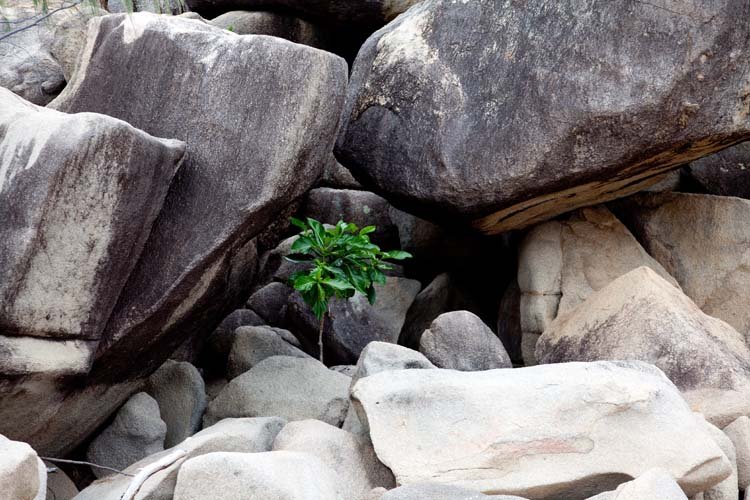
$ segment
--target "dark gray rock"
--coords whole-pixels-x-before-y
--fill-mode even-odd
[[[223,373],[234,338],[234,334],[237,329],[244,326],[260,326],[265,324],[265,320],[252,310],[248,309],[239,309],[234,311],[225,318],[208,338],[205,347],[203,354],[203,365],[211,369],[212,372]]]
[[[191,10],[204,14],[225,12],[233,10],[264,11],[262,10],[289,12],[304,18],[311,18],[329,24],[345,26],[350,25],[381,26],[420,0],[285,0],[187,0],[187,4]]]
[[[521,292],[516,279],[513,279],[505,291],[500,302],[498,313],[497,330],[497,334],[503,344],[506,351],[514,363],[522,363],[523,359],[521,347],[522,340],[521,317],[521,306],[520,302],[521,298]]]
[[[275,326],[283,326],[285,320],[287,304],[293,289],[284,283],[276,282],[271,282],[251,295],[247,302],[247,306],[259,315],[267,324]]]
[[[330,155],[346,81],[346,62],[331,54],[273,37],[239,36],[193,20],[142,13],[101,17],[91,20],[81,66],[53,107],[71,112],[94,111],[115,116],[156,135],[181,138],[188,142],[188,158],[173,183],[140,258],[121,293],[97,351],[97,357],[85,381],[68,384],[57,383],[58,390],[14,393],[13,404],[3,405],[3,412],[29,408],[45,408],[25,430],[23,437],[48,454],[63,454],[79,443],[140,385],[179,345],[213,330],[219,320],[238,307],[248,296],[256,261],[255,237],[265,230],[287,206],[315,183]]]
[[[476,315],[468,311],[453,311],[439,315],[431,324],[430,328],[423,333],[420,340],[420,352],[439,368],[467,371],[478,371],[512,367],[511,361],[500,340],[484,322]]]
[[[201,428],[202,416],[207,404],[207,400],[205,384],[197,368],[190,363],[167,360],[149,379],[145,391],[157,401],[161,417],[167,425],[167,430],[164,447],[172,447],[191,436]]]
[[[134,395],[127,402],[118,412],[113,422],[96,437],[89,446],[86,456],[88,461],[100,465],[122,470],[141,459],[153,454],[164,450],[164,441],[167,431],[167,426],[161,418],[158,403],[148,394],[142,392]],[[105,469],[91,467],[95,477],[104,477],[114,473]]]
[[[744,198],[750,198],[750,142],[745,142],[693,162],[686,168],[686,175],[709,194],[725,196],[734,196]]]
[[[410,348],[418,348],[421,335],[439,315],[450,310],[454,300],[454,281],[448,273],[442,273],[435,277],[429,285],[418,293],[407,312],[402,329],[399,336],[399,343]]]
[[[323,341],[325,362],[330,365],[355,363],[363,349],[372,341],[397,342],[408,309],[421,287],[419,281],[403,278],[388,277],[385,285],[376,285],[377,295],[375,305],[370,305],[366,297],[359,293],[347,300],[333,299],[330,304],[328,316],[325,320]],[[306,352],[317,355],[319,351],[317,343],[319,322],[297,292],[292,295],[287,311],[287,322],[291,331],[299,338]]]
[[[331,45],[330,37],[326,31],[307,21],[294,17],[273,12],[257,11],[233,11],[222,14],[208,22],[212,25],[241,35],[253,34],[273,36],[286,39],[290,41],[322,49],[328,49]]]
[[[325,166],[323,176],[320,183],[322,187],[327,187],[341,189],[362,189],[361,184],[352,176],[351,172],[338,162],[335,158],[331,157],[330,161]]]
[[[578,207],[631,194],[658,180],[661,173],[750,137],[748,78],[750,74],[750,5],[744,0],[704,0],[667,6],[645,2],[521,2],[424,0],[369,38],[359,53],[353,69],[344,118],[335,155],[365,185],[401,207],[423,217],[472,225],[483,232],[494,234],[528,225]]]
[[[316,188],[309,192],[300,212],[300,216],[313,218],[323,223],[334,225],[341,220],[353,223],[361,227],[372,225],[377,227],[377,231],[370,234],[370,238],[373,242],[385,249],[399,247],[398,229],[392,222],[390,216],[390,204],[383,198],[369,191],[325,188]]]
[[[264,326],[239,327],[235,332],[234,339],[227,363],[227,379],[232,379],[249,370],[264,359],[274,356],[288,356],[305,358],[310,356],[297,347],[285,341],[275,328]],[[292,334],[287,332],[288,336]]]

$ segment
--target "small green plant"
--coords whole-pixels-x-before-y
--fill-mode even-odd
[[[376,230],[376,226],[367,226],[360,229],[355,224],[339,221],[335,226],[328,228],[315,219],[308,218],[304,221],[291,217],[291,223],[298,227],[301,231],[291,248],[291,255],[286,257],[288,261],[305,263],[311,265],[308,270],[296,272],[290,278],[290,285],[298,291],[319,321],[318,341],[320,362],[323,362],[323,336],[324,324],[328,311],[330,299],[334,297],[342,299],[350,298],[358,292],[366,296],[371,304],[375,303],[376,295],[375,284],[386,284],[385,272],[393,267],[385,260],[401,260],[413,257],[409,253],[401,250],[383,251],[376,245],[371,242],[368,235]]]

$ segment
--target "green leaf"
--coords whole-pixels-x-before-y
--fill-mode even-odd
[[[305,231],[308,229],[308,226],[302,221],[301,220],[291,216],[290,220],[291,224]]]
[[[374,226],[370,225],[363,228],[359,231],[359,235],[361,236],[369,234],[375,232],[377,228]]]
[[[314,243],[309,237],[302,235],[297,238],[293,243],[291,247],[291,253],[308,253],[313,247]]]
[[[414,257],[410,253],[405,251],[399,250],[395,250],[383,253],[383,258],[387,259],[400,260],[408,259]]]
[[[346,281],[339,279],[327,279],[322,281],[322,283],[336,290],[345,291],[345,290],[354,289],[354,286]]]
[[[326,231],[324,226],[320,222],[316,220],[311,218],[306,218],[307,222],[313,233],[315,239],[318,244],[323,245],[325,233]]]

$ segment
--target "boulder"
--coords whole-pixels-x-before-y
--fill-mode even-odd
[[[718,484],[703,492],[703,500],[734,500],[739,498],[737,457],[735,448],[730,438],[721,430],[713,425],[708,423],[701,414],[696,414],[696,418],[706,427],[709,433],[720,448],[731,464],[732,470],[732,474]]]
[[[234,341],[229,356],[227,370],[228,379],[232,379],[246,372],[265,359],[274,356],[287,356],[303,358],[310,358],[310,356],[293,345],[285,341],[274,328],[266,326],[252,327],[239,327],[235,333]]]
[[[218,322],[247,298],[256,260],[255,238],[294,200],[313,186],[329,156],[340,113],[346,79],[346,63],[335,55],[273,37],[241,36],[193,20],[143,13],[114,15],[92,19],[81,61],[87,61],[51,106],[69,112],[94,111],[115,116],[154,134],[187,140],[188,158],[177,175],[143,251],[108,322],[98,354],[85,382],[66,391],[64,405],[56,405],[54,421],[49,418],[25,432],[44,450],[56,453],[69,451],[89,433],[180,345],[212,331]],[[35,393],[23,405],[50,406]]]
[[[419,0],[404,0],[396,2],[391,0],[360,0],[356,1],[346,0],[233,0],[187,0],[187,4],[190,10],[206,15],[219,12],[226,12],[234,9],[290,12],[303,18],[310,18],[334,26],[363,25],[369,30],[381,26],[397,16]]]
[[[399,343],[414,349],[418,348],[421,335],[439,315],[452,309],[455,302],[455,281],[449,273],[440,273],[425,288],[418,293],[408,310],[399,337]]]
[[[746,199],[750,197],[750,142],[745,142],[692,162],[686,169],[686,173],[689,178],[709,194],[724,196],[734,196]]]
[[[302,19],[273,12],[261,11],[229,11],[209,21],[210,24],[219,28],[228,30],[239,35],[246,35],[251,34],[272,36],[286,39],[292,42],[327,50],[331,45],[330,35],[314,24]]]
[[[332,370],[347,376],[351,378],[356,370],[356,365],[336,365],[329,368]]]
[[[112,423],[99,434],[89,445],[86,455],[89,462],[118,470],[122,470],[141,459],[164,450],[164,444],[167,431],[167,426],[160,416],[159,406],[156,400],[144,392],[133,395],[117,413]],[[110,470],[92,467],[93,474],[98,478],[113,474]]]
[[[339,189],[362,189],[362,187],[351,174],[352,173],[332,157],[324,169],[324,173],[320,183],[322,187],[327,187]]]
[[[526,234],[519,247],[518,283],[521,291],[520,306],[522,337],[526,337],[528,350],[523,359],[528,363],[533,360],[533,351],[538,334],[542,334],[556,316],[569,311],[592,294],[620,276],[640,266],[647,266],[676,286],[676,281],[648,254],[623,224],[604,206],[579,210],[565,220],[547,222],[533,228]]]
[[[750,254],[747,243],[750,239],[750,227],[746,222],[750,216],[750,201],[731,197],[676,193],[661,193],[635,196],[616,205],[615,209],[648,251],[677,281],[685,293],[707,314],[724,320],[745,336],[750,335],[750,310],[745,299],[750,289]]]
[[[656,468],[648,471],[631,481],[626,482],[622,484],[614,491],[602,493],[591,498],[590,500],[645,500],[649,499],[670,500],[687,500],[686,496],[669,472],[662,469]]]
[[[253,498],[268,500],[344,500],[349,497],[337,496],[336,489],[338,479],[324,463],[310,454],[287,451],[275,451],[263,453],[210,453],[187,461],[180,470],[173,500],[217,500],[217,487],[221,490],[220,498],[230,499]]]
[[[149,378],[146,390],[158,403],[161,418],[167,424],[167,430],[164,446],[170,448],[176,445],[200,430],[202,418],[207,402],[205,384],[197,368],[190,363],[168,360]]]
[[[351,364],[356,362],[365,346],[373,341],[397,343],[408,310],[422,286],[418,281],[406,278],[388,277],[385,285],[376,285],[376,300],[373,306],[364,295],[358,294],[347,300],[333,299],[330,304],[328,315],[325,320],[323,341],[325,352],[324,360],[329,364]],[[287,319],[289,327],[300,339],[306,352],[317,353],[319,349],[317,345],[319,322],[298,293],[294,293],[287,308]]]
[[[750,412],[750,350],[745,343],[744,337],[726,323],[703,313],[688,297],[649,268],[641,267],[622,276],[589,297],[586,301],[567,313],[558,316],[545,331],[536,347],[536,356],[540,363],[633,359],[652,363],[661,369],[683,393],[693,409],[702,413],[711,423],[723,427],[739,416]]]
[[[360,379],[384,371],[410,369],[432,369],[437,368],[421,353],[396,344],[375,341],[368,344],[363,350],[357,362],[350,384],[350,391]],[[367,436],[367,429],[363,427],[354,407],[350,405],[342,428],[361,437]]]
[[[729,437],[734,446],[736,454],[736,462],[739,488],[746,491],[750,485],[750,418],[744,414],[732,422],[723,429],[724,433]]]
[[[13,4],[3,6],[0,36],[0,87],[5,87],[27,100],[38,105],[46,105],[58,95],[70,78],[85,40],[86,24],[90,18],[107,13],[102,10],[89,5],[70,6],[41,21],[43,14],[27,2],[28,8],[21,1]]]
[[[14,441],[0,435],[0,486],[0,500],[36,500],[41,487],[46,487],[40,482],[39,473],[40,461],[35,451],[26,443]]]
[[[0,89],[0,165],[5,175],[0,187],[0,242],[0,341],[2,354],[2,373],[24,375],[45,372],[60,374],[86,373],[109,316],[144,244],[184,155],[185,145],[177,141],[157,139],[121,121],[95,114],[68,115],[33,105],[4,89]]]
[[[387,250],[399,246],[399,236],[397,227],[393,223],[389,215],[390,204],[383,198],[373,193],[367,191],[344,189],[335,189],[323,187],[310,190],[301,208],[300,215],[304,217],[311,217],[323,223],[334,225],[341,220],[353,223],[361,227],[372,225],[377,227],[377,231],[369,235],[372,242]]]
[[[306,420],[288,423],[278,435],[274,444],[274,451],[284,450],[308,453],[317,457],[334,472],[337,478],[336,486],[339,498],[360,499],[375,487],[395,488],[395,481],[392,472],[379,461],[370,442],[363,440],[348,432],[316,420]]]
[[[317,419],[338,427],[343,421],[348,405],[348,390],[350,378],[327,368],[315,359],[284,356],[275,356],[263,360],[248,371],[230,381],[217,397],[209,403],[204,419],[204,426],[208,426],[224,418],[235,417],[247,417],[280,416],[290,421],[312,419]]]
[[[261,288],[251,295],[247,302],[247,307],[256,312],[267,324],[275,326],[283,326],[285,320],[288,301],[293,289],[284,283],[276,282],[271,282]]]
[[[427,0],[417,4],[367,40],[355,60],[336,155],[365,186],[417,215],[450,222],[461,221],[485,233],[496,234],[542,221],[569,210],[634,193],[661,179],[659,174],[750,137],[747,103],[750,68],[750,28],[744,20],[750,15],[750,6],[743,0],[726,0],[664,6],[658,4],[609,2],[604,5],[583,0],[551,4],[544,0],[508,4],[491,0],[456,2]],[[690,37],[690,48],[682,43]]]
[[[421,337],[420,344],[420,351],[433,363],[440,368],[468,371],[477,371],[512,367],[511,361],[500,340],[484,322],[476,315],[468,311],[454,311],[442,314],[435,319]]]
[[[379,459],[392,470],[399,485],[433,481],[496,494],[510,494],[535,498],[583,499],[610,489],[657,466],[668,470],[688,496],[706,490],[732,474],[729,461],[686,404],[676,387],[655,366],[635,361],[549,364],[528,368],[467,372],[447,370],[407,370],[379,373],[358,381],[351,394],[361,420],[369,426],[370,436]]]
[[[270,418],[251,418],[225,419],[199,432],[173,448],[146,458],[127,468],[125,472],[133,474],[179,449],[186,451],[185,456],[150,476],[139,489],[135,500],[172,500],[179,470],[186,460],[213,452],[225,452],[256,453],[270,451],[277,433],[285,426],[286,421],[277,417]],[[110,475],[93,483],[78,495],[74,500],[120,500],[132,480],[130,476]]]
[[[204,356],[205,362],[213,368],[219,368],[222,373],[228,361],[228,357],[234,340],[234,335],[236,330],[241,327],[248,326],[260,326],[265,324],[265,320],[254,311],[250,309],[237,309],[224,318],[208,338],[205,347]]]
[[[399,487],[387,492],[378,499],[381,500],[486,500],[490,499],[499,500],[524,500],[523,498],[515,496],[503,495],[485,495],[476,491],[471,490],[455,486],[435,483],[417,483]]]

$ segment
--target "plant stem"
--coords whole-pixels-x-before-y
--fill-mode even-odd
[[[325,318],[328,314],[327,311],[320,317],[319,328],[318,344],[319,348],[319,362],[324,363],[323,340],[324,324]]]

